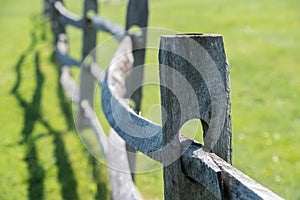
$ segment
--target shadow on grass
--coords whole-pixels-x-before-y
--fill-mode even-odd
[[[63,88],[60,83],[60,79],[61,71],[60,67],[57,67],[57,78],[58,76],[57,83],[57,96],[59,99],[59,104],[65,119],[66,124],[67,124],[69,130],[73,130],[76,128],[74,123],[73,116],[72,107],[72,103],[66,96]],[[109,192],[107,187],[107,183],[103,180],[103,173],[101,170],[100,164],[99,163],[93,156],[89,155],[89,163],[92,167],[92,170],[93,180],[97,187],[96,194],[95,192],[94,199],[98,200],[109,199]],[[57,62],[55,57],[55,53],[53,53],[50,58],[50,60],[54,66],[59,66],[58,62]]]
[[[72,109],[71,101],[68,100],[65,96],[64,91],[61,85],[60,84],[60,70],[58,66],[57,68],[57,78],[58,76],[57,83],[57,95],[59,99],[59,104],[65,119],[65,121],[69,130],[73,130],[75,129],[75,125],[73,120]],[[51,60],[53,64],[53,65],[57,66],[59,65],[55,61],[54,55],[53,54]]]
[[[63,114],[69,130],[74,130],[75,126],[73,118],[72,105],[71,101],[67,98],[62,87],[60,83],[60,76],[61,72],[59,67],[57,67],[57,78],[58,76],[57,83],[57,97],[59,98],[60,110],[61,108]],[[95,192],[94,199],[99,200],[108,199],[109,194],[106,182],[102,180],[103,176],[101,172],[100,165],[99,163],[93,156],[89,155],[89,163],[92,167],[93,180],[97,187],[96,194]],[[50,59],[54,66],[59,66],[59,65],[56,61],[55,56],[53,53]]]
[[[21,132],[22,139],[20,144],[25,146],[26,152],[25,160],[27,164],[27,170],[29,174],[28,185],[28,199],[44,199],[45,195],[45,178],[46,172],[39,160],[36,143],[40,138],[46,135],[53,135],[54,155],[56,159],[56,164],[58,168],[58,175],[57,179],[61,186],[61,194],[64,199],[70,199],[75,200],[79,199],[77,188],[77,182],[63,138],[63,133],[54,129],[49,122],[44,119],[41,107],[43,88],[45,80],[45,77],[41,70],[41,65],[39,45],[46,41],[46,22],[41,20],[41,16],[35,16],[32,20],[33,28],[31,32],[31,42],[27,49],[20,56],[15,65],[16,82],[11,91],[19,103],[20,106],[23,110],[23,114],[24,118],[23,125]],[[24,61],[33,54],[34,58],[34,63],[35,77],[31,80],[36,82],[32,93],[32,97],[30,101],[24,98],[20,90],[21,84],[24,83],[23,76],[26,73]],[[61,87],[59,78],[60,74],[60,70],[57,66],[57,85],[56,90],[59,100],[59,104],[65,119],[65,121],[69,130],[73,130],[75,127],[73,120],[71,105],[70,101],[65,97],[63,88]],[[93,180],[97,187],[97,190],[94,197],[96,199],[105,199],[109,196],[106,182],[100,179],[103,179],[98,161],[91,156],[88,157],[89,163],[92,166]],[[39,122],[46,130],[47,134],[41,135],[42,134],[33,135],[35,126]],[[53,65],[58,66],[53,57],[51,59]]]
[[[45,41],[44,24],[46,23],[40,19],[40,15],[31,19],[34,26],[31,33],[31,42],[28,48],[21,55],[15,65],[16,82],[11,92],[14,95],[23,111],[24,118],[22,132],[21,130],[22,138],[20,144],[26,146],[26,153],[25,160],[27,163],[27,169],[29,174],[28,185],[28,199],[44,199],[44,188],[45,170],[39,160],[35,141],[41,137],[34,137],[33,134],[34,128],[37,123],[41,123],[46,129],[49,135],[54,136],[54,142],[53,140],[55,150],[56,164],[58,168],[58,180],[61,185],[61,194],[64,199],[78,199],[77,184],[74,174],[62,136],[63,133],[55,130],[43,117],[41,110],[42,91],[44,83],[44,76],[40,68],[40,53],[37,47],[39,40]],[[22,73],[27,73],[22,71],[22,67],[24,66],[24,60],[30,55],[34,55],[35,80],[36,85],[33,91],[32,101],[28,101],[23,98],[19,90],[23,78]]]
[[[57,83],[57,95],[59,99],[60,109],[61,109],[63,114],[69,130],[74,130],[75,126],[73,118],[72,107],[71,101],[65,96],[64,90],[61,85],[60,82],[60,76],[61,72],[59,66],[57,69],[57,78],[58,76]],[[107,199],[108,195],[108,191],[106,182],[102,181],[101,182],[102,175],[99,163],[93,156],[89,155],[89,163],[92,167],[93,180],[97,187],[96,194],[95,192],[94,199],[99,200]],[[53,64],[53,65],[58,66],[58,63],[56,62],[54,54],[53,53],[50,59]]]
[[[28,199],[44,199],[44,185],[45,171],[42,166],[39,162],[37,156],[36,143],[35,145],[36,138],[31,137],[34,127],[35,123],[38,119],[40,114],[39,112],[40,108],[41,96],[41,92],[44,80],[44,77],[39,68],[39,52],[34,52],[34,62],[36,78],[36,87],[33,94],[32,102],[26,102],[22,97],[18,90],[20,86],[22,80],[22,76],[21,69],[26,58],[29,55],[33,52],[35,47],[37,43],[37,38],[35,33],[31,31],[31,43],[18,60],[15,66],[16,75],[17,77],[16,82],[12,90],[12,94],[14,94],[20,105],[24,111],[24,124],[23,128],[21,132],[22,136],[21,144],[25,144],[26,148],[26,153],[25,160],[27,163],[27,168],[29,173],[28,188]]]
[[[74,172],[67,153],[65,146],[65,144],[62,138],[62,133],[54,130],[50,125],[48,122],[43,119],[39,120],[44,126],[44,127],[48,129],[49,133],[54,136],[55,153],[56,161],[56,166],[57,164],[59,170],[58,173],[58,179],[61,185],[61,192],[63,199],[70,199],[75,200],[79,199],[77,191],[77,182],[75,178]]]
[[[94,194],[94,199],[99,200],[108,199],[109,196],[108,191],[109,193],[106,182],[100,180],[102,179],[103,173],[101,173],[101,171],[99,163],[94,157],[90,155],[89,158],[89,162],[91,166],[92,164],[93,176],[93,180],[96,184],[97,188],[95,195]]]

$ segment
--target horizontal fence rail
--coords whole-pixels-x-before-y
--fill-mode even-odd
[[[179,164],[179,173],[184,175],[185,179],[180,183],[176,182],[183,178],[181,177],[176,177],[177,180],[173,180],[176,173],[172,172],[169,179],[164,178],[164,182],[176,183],[176,186],[170,186],[169,191],[165,191],[165,198],[170,199],[227,199],[282,199],[269,190],[260,185],[244,174],[233,167],[228,163],[214,153],[208,153],[203,150],[203,146],[195,141],[192,141],[179,134],[178,139],[180,149],[187,149],[181,153],[181,159],[178,160]],[[119,60],[113,60],[102,86],[102,106],[106,115],[107,119],[116,132],[131,146],[137,150],[142,152],[152,158],[164,164],[163,154],[168,151],[172,151],[175,146],[171,144],[162,153],[163,145],[163,128],[136,114],[129,108],[124,106],[125,99],[120,95],[125,88],[124,80],[118,80],[127,76],[118,77],[120,78],[113,77],[116,71],[121,71],[125,74],[132,69],[128,58],[121,58],[118,56],[113,56]],[[123,54],[128,56],[127,51],[122,45],[126,45],[126,41],[124,40],[117,51],[116,55],[123,55],[118,52],[122,49],[124,50]],[[126,132],[120,128],[118,123],[116,123],[121,121],[128,126],[128,131]],[[144,128],[138,131],[137,125]],[[198,189],[197,191],[188,191],[191,187],[193,190]],[[136,123],[131,126],[132,121]],[[178,186],[180,191],[176,191]],[[203,38],[212,36],[203,36]],[[117,115],[112,113],[119,113]],[[197,187],[195,183],[199,184]]]
[[[130,29],[135,26],[142,28],[147,27],[148,21],[148,0],[130,0],[127,9],[126,24],[124,28],[99,15],[97,10],[98,4],[96,0],[84,0],[84,6],[83,17],[81,18],[68,11],[61,0],[45,0],[45,14],[50,20],[55,43],[55,54],[61,68],[60,81],[67,97],[79,106],[78,119],[80,123],[79,129],[91,127],[96,136],[109,168],[111,191],[113,199],[143,199],[134,182],[134,176],[128,172],[134,173],[135,158],[125,150],[138,151],[163,164],[164,170],[164,198],[169,199],[282,199],[275,194],[235,168],[231,164],[231,125],[230,102],[229,69],[224,49],[222,35],[178,35],[161,37],[160,50],[159,54],[161,90],[161,105],[166,109],[167,115],[163,116],[164,126],[158,125],[137,114],[140,110],[141,105],[142,91],[139,87],[143,81],[143,70],[133,70],[144,64],[146,44],[147,29],[141,29],[143,34],[138,36],[130,33]],[[111,61],[108,70],[104,73],[97,64],[95,52],[90,53],[96,46],[96,31],[103,31],[112,34],[120,44]],[[83,31],[83,48],[81,61],[71,58],[68,51],[68,40],[65,28],[66,24],[75,27]],[[201,119],[204,135],[204,141],[203,145],[180,134],[179,129],[185,122],[194,118]],[[101,99],[103,111],[111,127],[108,138],[105,134],[93,108],[95,82],[101,86]],[[80,67],[81,71],[79,87],[72,78],[70,67]],[[136,105],[133,109],[129,107],[128,98],[132,99]],[[183,86],[186,79],[188,87]],[[187,92],[192,89],[194,95]],[[88,61],[84,61],[85,57],[89,57]],[[124,171],[117,170],[121,166]]]

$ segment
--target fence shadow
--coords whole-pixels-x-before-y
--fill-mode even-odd
[[[72,105],[70,101],[65,97],[64,91],[60,83],[60,68],[58,67],[58,63],[56,62],[54,53],[53,53],[50,59],[53,65],[56,67],[57,71],[57,86],[56,88],[57,92],[57,96],[59,100],[60,109],[61,109],[66,123],[69,130],[73,130],[75,129],[75,125],[73,119],[72,109]]]
[[[29,174],[28,185],[28,199],[44,199],[44,186],[45,170],[39,162],[37,156],[36,143],[35,143],[38,138],[33,138],[32,134],[35,124],[38,119],[40,115],[40,111],[41,93],[44,81],[44,77],[40,70],[39,62],[40,56],[39,52],[34,50],[37,43],[37,38],[36,34],[33,30],[31,33],[31,42],[27,49],[23,52],[17,61],[15,67],[16,78],[16,82],[11,92],[16,98],[20,106],[23,110],[24,119],[23,124],[24,124],[21,133],[22,139],[21,144],[25,145],[26,149],[26,153],[25,160],[27,163],[27,169]],[[22,96],[18,90],[22,82],[22,67],[25,60],[30,54],[34,54],[34,63],[36,79],[36,87],[33,92],[32,101],[28,103]]]
[[[23,111],[24,120],[23,123],[23,127],[21,131],[22,140],[20,141],[20,145],[24,145],[26,150],[25,162],[27,163],[27,170],[29,174],[29,178],[27,182],[28,186],[28,199],[44,199],[44,192],[45,170],[39,160],[36,145],[36,141],[45,135],[41,135],[37,137],[33,136],[34,127],[38,123],[42,124],[46,130],[47,134],[46,135],[52,135],[54,138],[53,143],[55,151],[54,154],[56,158],[56,164],[58,168],[58,180],[61,185],[61,194],[64,199],[72,199],[76,200],[79,199],[77,191],[77,182],[75,178],[73,169],[62,137],[63,133],[55,130],[44,118],[41,112],[42,92],[45,79],[41,69],[40,52],[38,46],[39,42],[46,39],[45,26],[46,22],[41,19],[42,16],[38,15],[31,18],[33,27],[31,33],[31,42],[26,50],[19,57],[14,67],[15,68],[16,80],[11,92],[14,95]],[[32,54],[34,57],[35,81],[35,87],[33,90],[31,101],[29,101],[22,97],[21,93],[19,90],[23,80],[23,73],[27,73],[21,69],[24,67],[24,62]],[[67,110],[66,111],[65,106],[61,106],[63,113],[72,113]]]
[[[57,86],[56,88],[57,92],[57,96],[59,100],[60,109],[61,109],[67,125],[69,130],[73,130],[76,128],[74,122],[73,118],[72,105],[71,101],[65,96],[64,90],[60,83],[60,74],[61,72],[59,67],[56,67],[59,65],[56,60],[55,58],[55,54],[53,53],[50,58],[50,60],[57,69]],[[89,165],[93,166],[92,167],[92,170],[93,180],[97,188],[94,198],[96,200],[101,200],[106,199],[109,195],[109,190],[105,181],[102,181],[101,176],[103,175],[101,171],[99,162],[92,156],[90,154],[88,158]]]
[[[62,138],[63,133],[58,131],[54,130],[48,122],[43,119],[40,120],[40,121],[49,132],[49,134],[53,135],[54,139],[55,152],[54,152],[56,159],[56,164],[58,167],[58,181],[60,182],[61,186],[61,194],[64,200],[65,199],[70,199],[75,200],[79,199],[77,191],[77,181],[75,178],[74,170],[73,169],[67,152],[65,146],[65,144]]]
[[[109,195],[109,193],[106,182],[102,181],[101,182],[102,175],[101,170],[99,164],[99,162],[93,156],[89,156],[89,162],[92,167],[93,173],[93,180],[97,187],[96,194],[95,192],[94,199],[96,200],[100,200],[107,199]]]

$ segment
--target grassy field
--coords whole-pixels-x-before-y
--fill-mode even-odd
[[[149,26],[173,29],[179,32],[221,33],[224,37],[225,48],[231,68],[231,88],[233,139],[233,165],[248,175],[286,199],[300,199],[300,108],[299,104],[300,98],[300,56],[300,2],[296,0],[260,0],[249,1],[225,0],[207,1],[191,0],[183,1],[150,0],[150,13]],[[107,171],[104,166],[91,157],[81,142],[74,128],[71,104],[65,97],[62,89],[59,85],[58,68],[53,59],[52,39],[48,23],[44,21],[41,14],[43,1],[37,0],[28,2],[19,0],[3,0],[0,9],[0,56],[2,63],[0,68],[1,106],[0,117],[1,121],[0,132],[0,199],[110,199]],[[146,199],[162,199],[162,181],[161,170],[137,175],[137,185]],[[123,25],[125,21],[125,1],[112,0],[113,4],[101,4],[100,11],[103,15]],[[149,86],[144,93],[143,112],[147,117],[151,105],[159,103],[157,86]],[[81,33],[76,29],[68,28],[71,45],[71,55],[80,59],[81,49]],[[83,7],[82,1],[66,0],[67,8],[80,15]],[[150,52],[147,56],[147,62],[155,62],[156,58]],[[100,41],[106,39],[107,35],[99,34]]]

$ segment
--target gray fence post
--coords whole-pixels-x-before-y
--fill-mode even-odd
[[[83,40],[82,59],[82,63],[80,77],[80,86],[79,90],[80,96],[79,104],[84,100],[88,101],[89,105],[93,106],[94,91],[95,87],[94,79],[90,71],[90,66],[96,62],[96,53],[91,51],[95,48],[96,44],[96,37],[97,33],[96,29],[92,27],[91,21],[90,17],[98,12],[98,7],[97,0],[85,0],[84,4],[83,23]],[[78,121],[79,128],[84,128],[87,124],[85,120],[83,108],[79,105]]]
[[[134,108],[135,112],[139,113],[141,109],[142,91],[143,76],[144,70],[144,65],[146,46],[147,29],[148,21],[148,0],[130,0],[128,3],[126,21],[126,28],[125,26],[126,31],[130,32],[130,28],[136,26],[141,29],[142,34],[137,36],[133,35],[132,37],[133,41],[133,52],[134,62],[133,66],[134,70],[131,72],[130,76],[126,81],[127,97],[132,99],[135,104]],[[133,179],[134,181],[134,176],[136,161],[135,150],[126,144],[126,148],[129,153],[127,154],[129,165],[131,170]]]
[[[204,135],[204,150],[213,152],[228,162],[231,163],[231,127],[229,85],[229,68],[224,50],[222,35],[200,35],[194,34],[189,35],[162,36],[161,40],[159,58],[160,67],[161,97],[161,104],[165,111],[163,118],[163,145],[171,144],[172,150],[168,153],[163,155],[163,160],[170,159],[176,160],[170,164],[164,163],[164,175],[165,199],[214,199],[213,195],[201,185],[197,184],[186,177],[182,171],[182,163],[180,157],[184,150],[180,148],[179,135],[179,131],[182,125],[187,121],[194,118],[201,119]]]
[[[65,34],[66,33],[65,29],[65,25],[61,24],[59,19],[60,17],[59,13],[55,8],[55,0],[48,0],[46,1],[45,2],[45,14],[47,14],[51,21],[51,28],[54,35],[54,44],[55,46],[57,42],[59,38],[60,33],[61,34]],[[56,0],[58,1],[62,3],[63,3],[63,0]]]

